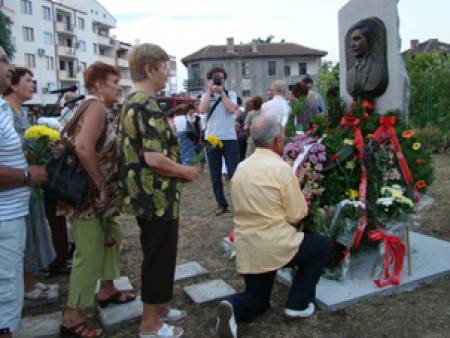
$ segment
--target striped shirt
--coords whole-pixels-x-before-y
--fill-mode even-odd
[[[24,154],[21,140],[16,131],[14,125],[13,113],[8,103],[0,96],[0,166],[18,169],[23,169],[28,166]],[[28,215],[29,205],[30,187],[22,187],[7,189],[0,189],[0,221],[4,221],[14,219]]]

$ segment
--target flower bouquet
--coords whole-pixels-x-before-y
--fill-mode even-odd
[[[212,148],[217,148],[222,149],[223,147],[223,142],[219,139],[214,134],[211,134],[207,137],[207,141],[204,146],[204,150],[207,152]],[[193,166],[199,165],[204,162],[205,158],[205,154],[204,151],[200,151],[200,152],[193,156],[192,163]]]
[[[304,157],[297,173],[306,197],[309,192],[308,183],[319,185],[320,193],[308,196],[310,212],[305,230],[322,234],[330,237],[334,245],[328,268],[330,278],[342,279],[348,269],[351,254],[368,246],[379,245],[380,255],[376,268],[377,274],[384,270],[382,278],[375,282],[379,287],[398,284],[401,273],[404,248],[402,236],[404,225],[401,221],[406,219],[408,213],[414,212],[414,205],[434,179],[431,157],[424,149],[414,130],[407,128],[398,117],[398,111],[390,111],[383,115],[374,113],[374,106],[370,101],[354,101],[346,113],[340,110],[341,105],[336,105],[336,109],[323,116],[315,116],[313,123],[320,128],[310,128],[306,135],[295,136],[285,149],[285,159],[293,166],[300,156]],[[324,149],[315,154],[304,149],[320,139]],[[312,179],[306,175],[309,170],[320,175],[320,179]],[[326,154],[326,161],[320,161],[324,158],[322,153]],[[388,273],[395,268],[396,274]],[[305,173],[304,179],[299,173]]]
[[[51,157],[49,144],[52,142],[58,141],[60,138],[60,133],[54,129],[41,125],[36,125],[27,129],[24,134],[25,142],[25,150],[28,156],[30,164],[37,165],[46,165],[50,158]]]

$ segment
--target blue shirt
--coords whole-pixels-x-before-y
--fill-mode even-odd
[[[0,96],[0,166],[18,169],[25,169],[28,165],[24,155],[21,139],[17,133],[14,126],[14,118],[13,113],[8,103]],[[0,221],[11,220],[28,215],[29,206],[30,188],[26,186],[15,188],[0,188]]]
[[[224,106],[223,102],[220,102],[215,109],[212,114],[210,118],[207,122],[207,127],[205,133],[205,140],[210,135],[215,135],[218,139],[223,140],[236,140],[237,138],[235,127],[235,123],[234,112],[228,112]],[[220,97],[219,93],[214,93],[209,100],[209,107],[206,113],[208,117],[209,112],[216,102]],[[237,95],[232,91],[228,91],[228,97],[233,104],[237,105]]]

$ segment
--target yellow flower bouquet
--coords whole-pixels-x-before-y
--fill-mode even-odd
[[[25,142],[25,149],[30,156],[28,156],[30,164],[39,165],[46,165],[49,160],[51,155],[50,150],[49,143],[57,141],[60,139],[60,133],[54,129],[41,125],[36,125],[27,129],[24,134]]]

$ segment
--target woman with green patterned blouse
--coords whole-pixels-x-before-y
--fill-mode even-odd
[[[169,58],[166,52],[158,46],[146,43],[132,47],[128,57],[131,76],[134,83],[134,90],[124,101],[120,118],[118,148],[119,186],[119,198],[122,212],[135,216],[141,231],[141,244],[143,252],[142,277],[141,276],[143,311],[139,334],[141,338],[160,337],[181,337],[183,333],[182,328],[164,324],[165,320],[178,320],[185,317],[185,312],[169,308],[167,304],[173,296],[173,283],[175,270],[178,234],[179,205],[182,182],[192,182],[199,176],[199,168],[179,165],[179,153],[177,137],[173,133],[155,99],[158,92],[164,88],[168,77],[167,63]]]

